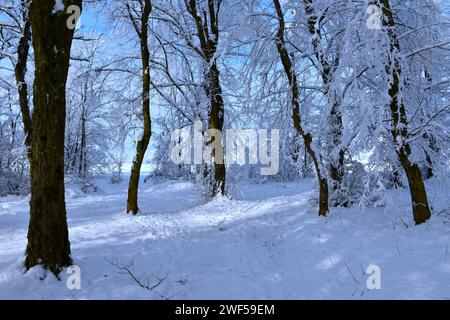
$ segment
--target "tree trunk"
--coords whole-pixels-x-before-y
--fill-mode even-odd
[[[205,83],[204,88],[210,103],[208,114],[208,121],[210,129],[215,129],[223,132],[224,116],[224,104],[222,96],[222,91],[220,81],[220,74],[215,59],[214,61],[220,34],[218,18],[219,16],[220,4],[216,7],[213,0],[207,0],[208,12],[203,12],[204,19],[197,13],[197,5],[196,0],[186,1],[186,8],[193,18],[196,25],[197,34],[200,44],[201,52],[205,62],[205,66],[208,68],[205,73]],[[226,177],[226,167],[224,162],[223,149],[224,151],[222,140],[220,143],[222,150],[221,154],[214,154],[214,176],[211,193],[213,197],[219,194],[225,195]]]
[[[86,171],[87,167],[86,162],[86,113],[85,115],[86,111],[85,109],[86,107],[83,103],[82,107],[81,124],[81,139],[80,150],[79,167],[78,169],[79,173],[79,177],[82,181],[84,184],[86,181]]]
[[[390,104],[390,109],[393,121],[392,126],[391,133],[394,143],[396,152],[402,166],[407,176],[411,195],[413,216],[416,224],[420,224],[426,222],[431,216],[431,212],[428,203],[426,191],[421,173],[418,165],[411,162],[410,157],[412,150],[410,145],[407,140],[409,135],[408,128],[408,123],[405,106],[399,97],[401,73],[401,69],[400,62],[395,54],[400,52],[400,44],[394,30],[395,26],[394,17],[390,5],[389,0],[381,0],[382,10],[384,16],[383,23],[387,28],[390,39],[390,54],[386,69],[388,76],[392,79],[390,83],[390,87],[388,92],[391,99]]]
[[[24,130],[26,136],[25,141],[25,145],[27,149],[27,154],[31,167],[32,147],[32,119],[31,117],[28,99],[28,90],[25,75],[26,77],[28,55],[29,51],[29,43],[31,40],[31,27],[29,7],[29,0],[22,0],[21,4],[23,7],[23,32],[19,42],[17,53],[17,62],[15,68],[15,77],[18,88],[19,98],[19,103],[21,111]]]
[[[142,136],[137,143],[136,154],[133,160],[130,179],[129,182],[127,204],[127,213],[137,214],[139,210],[138,205],[138,191],[141,167],[144,159],[145,154],[151,138],[150,96],[150,55],[148,45],[148,22],[152,9],[151,0],[145,0],[144,7],[141,18],[141,29],[138,28],[136,21],[128,7],[129,16],[139,37],[141,50],[142,74],[142,112],[144,128]]]
[[[423,180],[419,166],[415,163],[411,163],[407,156],[408,152],[403,150],[399,152],[399,157],[406,174],[408,181],[410,189],[410,194],[412,202],[412,207],[414,219],[416,224],[420,224],[426,222],[431,216],[430,208],[429,208],[425,186]]]
[[[335,199],[333,205],[336,206],[342,206],[346,207],[349,205],[348,200],[342,194],[342,183],[344,176],[345,171],[344,170],[344,166],[345,150],[341,149],[340,148],[337,161],[332,161],[329,166],[329,171],[332,182],[332,186],[331,186],[333,194],[335,195]]]
[[[324,87],[324,94],[327,99],[328,103],[332,105],[329,116],[329,124],[331,128],[331,149],[338,147],[338,159],[332,158],[329,165],[330,175],[332,182],[332,190],[336,195],[341,190],[342,182],[345,173],[344,169],[345,149],[342,145],[342,139],[343,123],[340,100],[334,95],[330,95],[330,87],[333,74],[338,66],[340,61],[338,52],[335,58],[329,63],[319,47],[321,44],[321,31],[318,18],[314,10],[313,4],[314,0],[303,0],[307,17],[308,31],[312,38],[312,44],[315,56],[322,68],[320,71],[322,80]],[[346,204],[344,203],[340,203],[339,198],[338,201],[332,205]],[[334,154],[333,149],[330,153]]]
[[[64,191],[64,142],[66,103],[65,90],[69,66],[70,52],[73,36],[73,31],[68,28],[66,24],[69,15],[64,11],[53,13],[55,0],[32,1],[30,9],[35,57],[34,103],[33,131],[34,135],[32,145],[30,217],[25,265],[27,269],[40,265],[58,275],[62,268],[71,264]],[[81,0],[66,1],[64,6],[73,5],[81,6]]]
[[[338,147],[337,158],[333,156],[329,165],[330,169],[330,177],[332,181],[332,188],[333,192],[337,194],[341,191],[342,187],[342,181],[344,176],[345,170],[344,166],[345,154],[345,149],[342,145],[342,138],[343,122],[342,115],[340,109],[340,103],[335,101],[329,116],[331,129],[331,134],[332,138],[331,140],[332,144],[331,148]],[[346,205],[340,202],[344,199],[338,199],[336,205]]]
[[[431,157],[427,151],[425,151],[426,161],[426,179],[429,179],[435,176],[434,175],[433,163],[431,159]]]
[[[326,177],[322,171],[321,158],[320,154],[313,149],[312,145],[313,139],[311,133],[306,133],[302,126],[300,110],[298,80],[293,69],[292,63],[284,42],[284,34],[285,24],[282,9],[279,0],[272,0],[276,9],[279,22],[279,29],[276,38],[276,45],[287,77],[289,82],[291,93],[291,104],[293,111],[292,115],[294,126],[298,134],[303,137],[304,143],[307,151],[313,161],[319,183],[319,216],[326,216],[329,210],[328,201],[328,182]]]
[[[86,152],[87,154],[86,147],[87,143],[86,138],[86,127],[87,107],[88,83],[88,79],[84,79],[85,81],[83,85],[82,94],[83,95],[82,100],[81,106],[82,110],[81,111],[80,124],[81,128],[80,147],[80,151],[78,169],[78,177],[81,179],[84,189],[86,181],[86,173],[87,165]]]
[[[425,156],[425,165],[426,173],[425,178],[428,179],[434,177],[434,167],[432,159],[430,154],[426,149],[424,150]],[[426,132],[423,136],[424,139],[428,141],[428,145],[430,149],[433,153],[437,153],[438,152],[438,148],[436,146],[435,140],[432,135],[427,134]]]
[[[222,96],[222,92],[219,79],[219,71],[215,62],[213,63],[210,69],[207,77],[208,81],[208,95],[210,99],[210,109],[208,115],[209,125],[211,129],[217,129],[222,133],[224,121],[224,104]],[[220,154],[214,154],[214,180],[212,194],[214,196],[218,194],[225,195],[226,171],[224,160],[223,152]]]
[[[424,151],[426,159],[425,161],[426,167],[426,174],[425,178],[428,179],[434,177],[434,171],[433,162],[429,153],[425,150]],[[432,135],[430,136],[429,134],[425,133],[422,137],[428,141],[429,148],[434,152],[438,151],[436,147],[435,140]],[[430,73],[425,67],[424,70],[424,76],[426,80],[429,85],[432,85],[433,81],[432,75]]]

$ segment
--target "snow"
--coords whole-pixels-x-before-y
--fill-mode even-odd
[[[68,290],[65,280],[71,275],[62,271],[60,281],[51,275],[45,277],[41,268],[35,268],[24,274],[23,264],[28,222],[28,197],[0,197],[0,299],[311,299],[450,299],[449,219],[443,214],[434,216],[429,223],[414,227],[411,218],[408,193],[404,190],[389,191],[395,204],[387,208],[365,209],[333,209],[328,218],[318,218],[314,203],[315,187],[313,179],[296,182],[257,184],[243,183],[234,199],[218,198],[208,203],[202,202],[199,189],[189,182],[177,181],[141,184],[140,199],[141,214],[134,216],[126,215],[124,211],[127,183],[109,185],[108,176],[96,178],[101,191],[84,195],[76,185],[67,184],[66,196],[71,247],[74,262],[81,270],[81,290]],[[142,288],[113,264],[130,267],[138,278],[151,284],[161,278],[168,277],[153,291]],[[366,283],[369,276],[366,271],[372,264],[381,268],[381,290],[368,290]],[[434,200],[435,212],[441,212],[446,204],[438,191],[431,191],[430,198]]]
[[[64,11],[64,4],[62,0],[55,0],[55,4],[53,9],[52,12],[53,14],[57,14],[56,13]]]

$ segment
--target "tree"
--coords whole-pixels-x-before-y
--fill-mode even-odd
[[[17,93],[16,87],[2,82],[0,83],[0,197],[11,194],[22,195],[28,194],[29,190],[28,160],[26,154],[23,149],[23,144],[24,136],[20,127],[20,109],[15,108]],[[10,79],[12,84],[14,79]],[[2,91],[6,91],[3,96]]]
[[[117,124],[108,116],[117,112],[114,108],[115,100],[107,86],[113,84],[109,72],[96,72],[96,67],[103,62],[101,58],[106,55],[101,51],[102,36],[93,34],[89,37],[84,37],[82,41],[76,42],[72,51],[72,61],[67,83],[66,129],[65,146],[65,173],[76,182],[81,183],[83,192],[96,189],[91,180],[92,173],[97,172],[107,166],[111,160],[108,156],[112,137],[111,133]]]
[[[220,82],[220,73],[218,68],[216,54],[220,36],[219,21],[222,0],[208,0],[206,8],[203,11],[203,17],[198,13],[196,0],[185,0],[188,13],[192,16],[195,27],[196,33],[200,46],[195,48],[204,60],[204,89],[209,100],[208,120],[209,128],[222,132],[224,123],[224,103],[222,95],[222,90]],[[226,169],[224,161],[223,142],[219,141],[220,148],[215,148],[214,161],[214,176],[212,186],[212,196],[219,194],[225,194],[226,173]]]
[[[28,99],[29,95],[26,76],[29,50],[29,43],[31,39],[31,27],[29,19],[29,0],[10,0],[0,5],[0,60],[6,57],[10,60],[11,67],[6,67],[2,72],[13,70],[14,80],[2,75],[0,89],[5,88],[8,103],[4,103],[0,117],[9,118],[10,130],[6,130],[4,125],[2,129],[2,149],[0,162],[2,162],[0,173],[0,194],[10,193],[19,194],[29,191],[29,163],[31,158],[32,125]],[[11,93],[15,91],[17,95]],[[28,164],[24,160],[28,159]],[[15,81],[16,86],[12,85]],[[8,153],[5,148],[9,149]]]
[[[431,212],[429,206],[425,187],[422,175],[418,164],[411,161],[410,157],[412,153],[412,149],[410,144],[407,140],[409,135],[408,124],[408,120],[405,106],[400,93],[402,82],[402,70],[398,55],[400,51],[400,45],[395,30],[396,24],[389,0],[380,0],[383,14],[383,26],[386,27],[389,40],[389,54],[386,66],[386,72],[391,79],[388,93],[390,97],[390,104],[389,106],[392,117],[392,124],[391,133],[397,156],[406,174],[408,181],[412,203],[413,216],[417,225],[426,222],[431,216]]]
[[[139,210],[138,205],[138,190],[141,168],[147,148],[151,138],[150,95],[150,55],[148,43],[148,23],[152,8],[151,0],[138,0],[139,10],[132,6],[136,1],[131,4],[127,1],[126,6],[129,18],[138,37],[141,51],[142,73],[142,115],[144,127],[142,135],[137,142],[136,153],[132,163],[131,174],[129,182],[126,213],[130,213],[137,214]]]
[[[19,96],[19,104],[22,115],[22,119],[25,135],[25,143],[28,157],[31,161],[32,122],[28,99],[28,88],[26,78],[27,66],[29,51],[29,44],[31,40],[31,28],[29,8],[30,2],[29,0],[8,1],[4,6],[0,6],[0,14],[3,14],[7,19],[6,23],[0,23],[0,25],[8,32],[2,32],[0,39],[0,43],[4,43],[8,47],[13,47],[17,50],[15,55],[11,54],[9,56],[11,63],[14,68],[14,74]]]
[[[23,25],[17,51],[17,62],[15,68],[15,77],[18,88],[19,96],[19,103],[22,115],[24,130],[26,136],[25,140],[25,144],[27,148],[27,154],[31,163],[32,131],[32,123],[28,99],[28,90],[25,77],[27,69],[27,65],[29,50],[29,43],[31,40],[31,26],[29,14],[29,0],[22,0],[21,3]]]
[[[279,0],[273,0],[279,23],[279,27],[275,39],[278,52],[287,78],[288,78],[291,94],[292,118],[298,137],[302,137],[309,156],[312,158],[319,183],[319,215],[326,216],[329,210],[328,203],[328,180],[323,168],[321,153],[315,150],[314,151],[312,134],[303,128],[300,110],[299,93],[299,87],[297,78],[288,50],[287,50],[284,38],[285,28],[285,21],[283,11]]]
[[[338,72],[341,59],[341,54],[340,49],[342,46],[341,39],[344,32],[337,23],[333,23],[332,17],[327,16],[331,5],[325,7],[319,16],[315,7],[318,1],[310,0],[302,0],[305,7],[307,22],[307,29],[311,38],[311,43],[314,54],[317,61],[318,69],[323,85],[323,93],[327,103],[329,112],[328,117],[328,126],[327,130],[330,136],[328,143],[329,157],[329,173],[332,186],[333,196],[338,198],[338,194],[342,186],[342,182],[344,174],[344,159],[347,147],[343,142],[343,120],[341,106],[343,98],[339,95],[338,90],[333,84],[334,79],[339,78]],[[327,20],[332,25],[322,32],[324,22]],[[333,204],[340,204],[343,199],[336,199]],[[338,151],[334,152],[335,148]],[[333,5],[338,6],[338,4]]]
[[[30,217],[25,265],[27,269],[40,265],[58,275],[63,267],[68,266],[72,263],[70,252],[64,190],[64,143],[66,96],[65,91],[69,65],[70,53],[74,31],[67,23],[70,16],[66,10],[69,5],[77,5],[81,12],[82,0],[65,0],[63,6],[57,6],[54,0],[32,1],[30,7],[31,21],[35,59],[34,101],[32,155],[31,170],[31,184]]]

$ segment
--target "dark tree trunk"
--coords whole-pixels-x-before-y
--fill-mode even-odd
[[[82,109],[81,124],[81,141],[80,148],[79,171],[79,178],[81,178],[83,183],[86,181],[86,171],[87,167],[86,158],[86,112],[86,107],[83,103]]]
[[[425,170],[426,168],[425,178],[428,179],[434,177],[434,167],[432,159],[430,154],[426,149],[424,150],[425,156]],[[424,139],[427,140],[429,149],[434,153],[440,152],[436,145],[436,142],[433,136],[427,133],[426,132],[423,136]]]
[[[313,161],[319,183],[319,216],[326,216],[329,210],[328,199],[328,182],[326,176],[322,171],[321,157],[319,153],[314,150],[312,146],[313,139],[311,133],[306,132],[303,128],[302,125],[300,110],[298,81],[294,71],[292,63],[284,42],[284,34],[285,26],[284,17],[279,0],[272,0],[276,9],[279,22],[279,29],[276,36],[276,46],[287,77],[289,82],[291,93],[292,116],[294,125],[298,135],[302,136],[303,138],[306,149]]]
[[[132,22],[140,41],[142,69],[142,113],[144,128],[142,136],[137,143],[136,154],[133,160],[130,179],[129,182],[127,204],[127,213],[137,214],[139,210],[138,205],[138,191],[141,167],[144,159],[145,154],[151,138],[150,96],[150,55],[148,45],[148,23],[152,8],[151,0],[145,0],[141,17],[140,30],[135,18],[132,14],[129,6],[127,5],[130,20]]]
[[[429,206],[425,187],[422,175],[419,166],[415,163],[411,163],[408,157],[411,153],[409,146],[404,146],[406,147],[401,149],[398,153],[402,166],[405,171],[408,181],[412,203],[412,207],[414,219],[416,224],[420,224],[426,222],[431,216],[431,212]],[[406,150],[406,148],[410,150]]]
[[[196,0],[190,0],[186,4],[188,12],[191,14],[196,24],[197,36],[200,42],[201,53],[205,61],[207,68],[205,72],[205,83],[204,88],[210,104],[208,115],[208,121],[210,129],[215,129],[222,132],[224,123],[224,105],[220,80],[220,73],[216,62],[214,56],[217,50],[217,46],[219,38],[219,24],[218,19],[219,15],[220,5],[215,6],[215,0],[207,0],[208,11],[203,13],[204,17],[203,20],[197,12],[196,4]],[[221,153],[214,153],[214,175],[211,193],[212,197],[220,194],[225,195],[226,177],[226,169],[224,161],[223,142],[220,140]]]
[[[429,179],[433,177],[434,176],[434,172],[433,165],[431,158],[428,152],[425,151],[426,161],[426,179]]]
[[[342,145],[342,138],[343,122],[342,115],[340,109],[340,102],[335,101],[331,110],[329,118],[331,127],[332,142],[332,146],[338,147],[337,159],[333,158],[329,166],[330,168],[330,177],[332,181],[332,188],[333,192],[337,193],[341,190],[342,186],[342,182],[345,172],[344,163],[346,150]],[[337,205],[338,204],[345,204],[338,201]]]
[[[26,80],[25,78],[27,69],[27,63],[29,51],[29,43],[31,40],[31,27],[29,7],[29,0],[22,0],[21,3],[23,14],[22,18],[24,23],[23,26],[22,35],[19,41],[17,53],[17,62],[15,68],[15,77],[18,88],[19,98],[19,103],[21,111],[24,130],[26,136],[25,141],[25,145],[27,149],[27,156],[31,165],[32,149],[32,134],[33,136],[32,121],[28,99],[28,90]]]
[[[80,151],[78,169],[78,177],[82,180],[83,186],[86,182],[87,174],[87,158],[86,160],[87,153],[86,149],[87,143],[86,129],[87,115],[87,107],[88,83],[88,79],[85,79],[83,86],[82,92],[83,98],[82,96],[81,111],[80,124],[81,128],[80,147]]]
[[[319,63],[322,68],[320,71],[322,80],[324,87],[324,94],[328,101],[332,105],[329,116],[329,122],[331,129],[331,137],[332,135],[331,147],[339,147],[337,159],[332,158],[329,165],[330,175],[332,182],[332,186],[331,187],[334,193],[338,193],[341,189],[343,177],[345,172],[344,170],[345,148],[342,144],[343,121],[342,117],[340,100],[334,95],[330,95],[330,87],[333,74],[338,66],[340,61],[338,52],[335,58],[330,63],[322,53],[321,47],[321,35],[320,22],[316,14],[313,5],[315,0],[303,0],[307,17],[308,30],[312,38],[312,45],[314,50],[314,54]],[[345,203],[341,203],[338,201],[332,205],[345,205]]]
[[[70,52],[74,31],[68,28],[66,23],[69,16],[65,11],[53,13],[55,0],[32,1],[30,9],[35,59],[34,103],[31,179],[30,220],[29,226],[25,265],[27,269],[40,265],[57,275],[62,268],[71,264],[70,250],[64,192],[64,141],[66,104],[65,95],[65,90],[69,66]],[[65,6],[74,5],[81,7],[81,0],[65,0]]]
[[[346,207],[349,205],[348,200],[341,196],[342,187],[342,183],[344,176],[345,172],[344,166],[345,150],[340,148],[337,161],[331,162],[329,166],[329,171],[330,177],[332,181],[332,185],[331,187],[333,192],[336,197],[335,201],[333,201],[333,206],[342,206]]]
[[[217,129],[222,133],[224,121],[224,105],[219,78],[219,71],[215,62],[213,63],[208,73],[207,77],[209,86],[207,91],[210,99],[210,112],[208,113],[209,127],[212,129]],[[214,196],[218,194],[225,194],[226,171],[224,161],[223,150],[220,155],[217,151],[214,155],[215,162],[214,163],[214,180],[212,194]]]
[[[401,73],[401,67],[398,58],[394,55],[400,51],[400,44],[395,33],[395,23],[389,0],[381,0],[383,14],[384,16],[383,22],[385,27],[387,27],[390,40],[390,54],[386,70],[391,80],[388,93],[391,98],[390,109],[393,121],[391,132],[397,155],[408,179],[412,204],[412,209],[415,222],[419,224],[426,222],[431,216],[431,212],[428,203],[426,191],[419,166],[415,163],[411,162],[410,157],[412,150],[410,145],[407,140],[409,135],[408,128],[408,123],[405,106],[399,97]]]
[[[434,176],[434,172],[433,163],[430,154],[425,149],[424,151],[425,155],[426,159],[425,158],[426,166],[426,174],[425,178],[428,179],[432,178]],[[426,133],[422,137],[428,141],[429,148],[434,152],[438,151],[436,145],[435,140],[433,136]],[[429,85],[432,85],[433,81],[433,78],[429,71],[425,68],[424,71],[424,76],[426,80]]]

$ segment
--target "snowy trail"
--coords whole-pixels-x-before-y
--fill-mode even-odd
[[[110,298],[159,299],[163,298],[178,299],[267,299],[325,299],[427,298],[450,299],[450,237],[448,220],[436,217],[428,225],[406,227],[402,221],[408,225],[407,213],[403,212],[407,198],[402,194],[396,208],[359,210],[335,209],[328,219],[318,218],[311,202],[314,186],[312,180],[295,183],[279,183],[241,186],[240,195],[232,200],[220,198],[203,205],[199,200],[199,192],[192,184],[185,182],[168,182],[160,184],[143,184],[140,197],[142,213],[137,216],[128,216],[123,213],[126,184],[110,185],[104,179],[99,181],[102,191],[86,196],[69,187],[67,193],[68,220],[74,263],[80,266],[82,281],[81,290],[67,290],[65,272],[60,282],[50,276],[41,282],[42,271],[34,269],[24,275],[21,270],[28,220],[28,199],[15,197],[0,198],[0,298],[106,299]],[[127,276],[119,272],[108,260],[124,265],[133,264],[135,274],[142,280],[156,281],[154,276],[168,277],[156,290],[150,291],[140,288]],[[382,290],[367,290],[365,271],[370,264],[378,264],[382,271]]]

